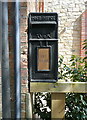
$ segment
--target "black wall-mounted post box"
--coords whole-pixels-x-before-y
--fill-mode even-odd
[[[29,71],[30,81],[35,82],[56,82],[58,77],[58,17],[57,13],[31,13],[29,14],[28,27],[28,40],[29,46],[28,44],[29,56]]]

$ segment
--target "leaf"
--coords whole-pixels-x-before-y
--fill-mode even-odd
[[[87,51],[85,51],[85,54],[87,54]]]
[[[83,48],[83,49],[87,49],[87,45],[86,44]]]
[[[73,61],[76,57],[77,56],[73,55],[72,54],[70,62],[71,61]]]
[[[84,56],[84,60],[87,59],[87,55],[85,58]]]
[[[71,66],[75,66],[75,61],[74,63],[73,61]]]
[[[87,39],[85,39],[84,42],[87,42]]]

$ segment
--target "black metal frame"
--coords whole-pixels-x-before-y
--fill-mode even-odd
[[[30,13],[29,15],[28,24],[29,28],[28,26],[28,41],[29,39],[28,44],[28,60],[29,62],[28,61],[29,77],[29,81],[34,82],[56,82],[58,79],[58,21],[57,17],[58,17],[57,13]],[[38,67],[38,49],[40,48],[50,48],[50,65],[49,70],[38,70],[37,65]],[[31,17],[32,15],[36,15],[41,16],[39,15],[46,16],[50,16],[54,15],[55,17],[55,21],[43,21],[45,20],[40,21],[36,20],[38,21],[31,21]],[[38,38],[37,36],[38,30],[43,36],[47,31],[47,34],[49,29],[49,33],[51,28],[51,31],[51,38],[44,38],[42,37]],[[41,28],[43,24],[43,27],[45,24],[45,27],[43,28]],[[39,28],[36,27],[39,26]],[[33,28],[34,26],[34,30]],[[50,27],[54,27],[52,28]],[[35,34],[36,32],[36,36]]]
[[[52,46],[51,51],[53,51],[52,55],[51,53],[51,58],[55,59],[53,60],[51,60],[52,66],[51,64],[52,68],[51,71],[43,71],[41,72],[37,71],[37,66],[35,62],[37,61],[37,54],[36,56],[37,51],[37,47],[38,45],[37,44],[41,43],[40,42],[40,41],[35,42],[37,41],[31,41],[33,42],[29,41],[29,57],[28,55],[29,59],[29,65],[28,63],[29,67],[29,80],[33,82],[56,82],[58,78],[57,74],[58,68],[58,45],[57,47],[58,42],[56,39],[54,43],[54,41],[49,41],[49,42]],[[44,78],[43,80],[43,77],[38,79],[37,78],[33,78],[33,75],[34,77],[36,72],[38,74],[35,76],[39,76],[39,77],[43,75],[41,74],[47,75],[48,77],[49,73],[51,78],[50,79]],[[50,74],[53,72],[52,69],[55,68],[55,74],[56,72],[55,76],[54,74],[55,78]],[[36,45],[35,48],[33,46],[34,42],[37,43]]]

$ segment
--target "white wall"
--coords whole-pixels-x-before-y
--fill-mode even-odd
[[[66,64],[69,60],[71,56],[71,55],[75,54],[76,55],[80,55],[80,39],[81,23],[81,15],[85,10],[86,9],[85,4],[86,0],[45,0],[45,12],[57,12],[59,16],[59,20],[58,24],[59,23],[58,27],[59,31],[58,29],[59,39],[58,37],[59,43],[59,55],[63,55],[65,58],[65,62]]]

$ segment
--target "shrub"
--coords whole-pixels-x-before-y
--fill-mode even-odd
[[[62,56],[59,60],[59,78],[61,79],[65,79],[67,82],[68,80],[69,79],[74,82],[86,82],[87,80],[87,70],[86,63],[85,59],[80,58],[82,57],[78,57],[74,55],[71,58],[70,63],[69,65],[63,64],[63,58]],[[87,94],[67,93],[66,96],[66,120],[86,120],[87,118]]]

